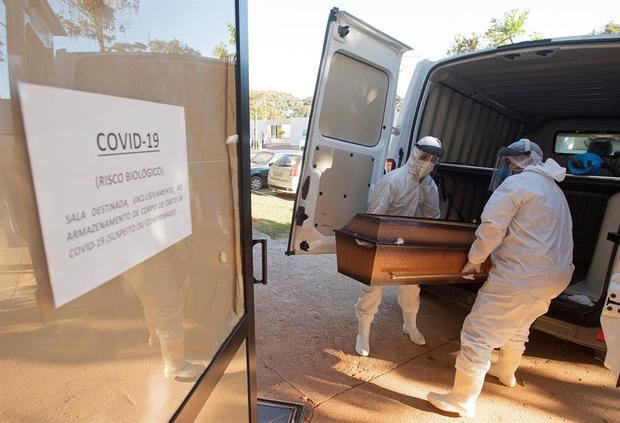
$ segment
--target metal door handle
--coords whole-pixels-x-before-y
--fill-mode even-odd
[[[268,270],[267,265],[268,267],[267,252],[267,239],[252,239],[252,248],[257,244],[261,244],[261,248],[262,252],[261,257],[262,265],[261,263],[262,273],[260,280],[253,276],[253,281],[256,285],[258,283],[267,284]]]

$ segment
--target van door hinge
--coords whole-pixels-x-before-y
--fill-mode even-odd
[[[302,226],[304,221],[309,218],[307,214],[305,214],[305,207],[301,206],[299,206],[295,214],[295,222],[297,226]]]
[[[392,134],[396,136],[400,135],[401,131],[399,127],[392,127]]]

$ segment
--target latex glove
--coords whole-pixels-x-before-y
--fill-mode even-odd
[[[470,280],[474,280],[475,278],[474,273],[479,273],[481,272],[482,264],[475,264],[468,261],[463,268],[461,272],[463,274],[462,278]]]

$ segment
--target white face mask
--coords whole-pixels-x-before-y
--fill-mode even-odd
[[[426,161],[416,160],[414,164],[415,172],[416,173],[418,177],[418,181],[420,181],[427,176],[433,171],[435,165],[434,163],[430,161]]]

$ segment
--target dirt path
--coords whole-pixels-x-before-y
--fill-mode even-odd
[[[356,323],[353,307],[361,284],[337,273],[335,256],[284,256],[285,240],[270,241],[269,257],[270,263],[269,285],[255,287],[259,397],[296,401],[307,403],[306,417],[313,422],[370,422],[453,421],[454,417],[440,414],[425,401],[426,395],[430,390],[444,390],[452,383],[455,356],[459,348],[458,335],[467,310],[435,296],[423,295],[418,325],[427,338],[427,346],[415,346],[401,332],[402,318],[397,302],[397,290],[392,287],[385,290],[382,304],[371,330],[371,358],[359,357],[354,350]],[[613,389],[611,377],[589,350],[541,333],[533,333],[521,367],[517,374],[519,384],[512,389],[503,386],[488,377],[478,404],[477,422],[562,422],[567,421],[620,422],[620,391]]]

